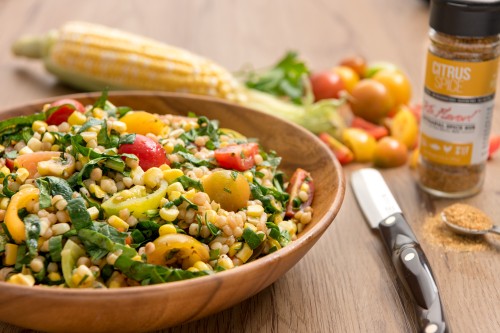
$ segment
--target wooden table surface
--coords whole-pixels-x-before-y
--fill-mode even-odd
[[[383,60],[393,62],[409,74],[414,88],[413,101],[419,102],[422,95],[423,70],[427,43],[428,7],[425,1],[415,0],[309,0],[252,0],[193,0],[189,1],[99,0],[74,1],[54,0],[0,0],[0,109],[41,98],[76,92],[59,83],[44,71],[40,63],[14,58],[10,52],[10,44],[24,33],[40,33],[73,19],[98,22],[148,36],[181,47],[210,58],[234,72],[248,64],[260,67],[272,64],[288,50],[296,50],[316,70],[332,67],[343,57],[354,54],[364,55],[369,61]],[[401,289],[378,235],[367,228],[349,187],[340,214],[318,243],[293,269],[264,291],[234,307],[208,318],[164,331],[172,332],[416,332],[413,311]],[[453,332],[500,332],[500,251],[458,252],[446,250],[428,242],[422,229],[425,218],[455,201],[434,199],[418,190],[411,170],[407,167],[382,171],[427,255],[437,280],[448,321]],[[500,222],[500,181],[500,156],[488,163],[486,185],[480,194],[462,201],[477,206]],[[28,332],[23,329],[0,323],[0,332]],[[497,134],[500,130],[499,104],[497,100],[493,129]],[[345,168],[346,177],[362,165],[351,165]]]

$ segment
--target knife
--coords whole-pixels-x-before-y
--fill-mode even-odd
[[[418,319],[420,331],[424,333],[441,333],[448,332],[448,325],[446,324],[439,293],[428,262],[416,238],[391,192],[379,171],[370,168],[366,168],[354,172],[351,177],[351,184],[357,201],[368,223],[372,229],[379,229],[381,237],[390,255],[397,274],[405,289],[410,296],[415,307]]]

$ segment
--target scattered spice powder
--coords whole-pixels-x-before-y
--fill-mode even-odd
[[[497,235],[479,235],[475,236],[467,235],[461,235],[454,232],[441,220],[441,211],[437,214],[426,218],[423,227],[423,233],[425,238],[430,244],[443,247],[446,251],[465,252],[488,251],[500,251],[500,237]],[[470,214],[469,210],[482,214],[486,216],[483,212],[469,205],[464,205],[457,208],[455,204],[444,209],[443,211],[453,210],[457,215],[460,210],[464,210],[464,215]]]

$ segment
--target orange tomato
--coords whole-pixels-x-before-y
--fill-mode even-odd
[[[405,145],[400,142],[394,138],[390,137],[384,137],[378,141],[374,150],[373,157],[373,162],[376,167],[386,168],[395,167],[401,166],[405,164],[408,158],[408,151]]]
[[[398,70],[383,69],[377,72],[373,77],[373,79],[383,84],[389,91],[395,103],[395,105],[408,104],[410,100],[412,91],[411,85],[406,75],[402,72]]]
[[[158,116],[144,111],[130,111],[119,120],[123,122],[127,125],[127,132],[145,135],[151,133],[157,135],[161,134],[165,126]]]
[[[394,101],[386,86],[379,82],[372,79],[363,79],[355,86],[349,98],[349,102],[352,110],[355,115],[377,124],[382,118],[386,117],[394,106]]]
[[[345,90],[350,93],[352,92],[354,88],[358,83],[360,79],[359,75],[356,72],[356,71],[349,67],[345,66],[337,66],[332,69],[333,72],[339,75],[341,80],[344,84]]]

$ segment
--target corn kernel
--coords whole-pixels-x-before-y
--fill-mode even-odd
[[[22,182],[26,181],[26,180],[29,176],[29,171],[25,168],[20,168],[16,171],[17,177],[17,179],[21,181]]]
[[[5,210],[7,209],[8,205],[10,202],[10,198],[2,198],[0,201],[0,209]]]
[[[67,232],[71,229],[69,224],[67,223],[58,223],[51,226],[51,229],[54,235],[61,235]]]
[[[93,116],[98,119],[103,119],[106,113],[105,111],[100,108],[94,108],[92,111]]]
[[[251,171],[247,171],[243,173],[243,175],[247,180],[249,183],[250,184],[254,183],[253,182],[253,175]]]
[[[35,282],[35,280],[33,276],[28,274],[28,275],[20,273],[10,276],[10,277],[6,282],[8,283],[20,285],[30,286],[34,286]]]
[[[163,164],[159,167],[162,171],[169,170],[171,169],[169,165],[167,164]]]
[[[211,209],[204,212],[206,213],[204,215],[205,221],[207,221],[213,224],[216,222],[218,216],[216,211]]]
[[[171,191],[168,195],[169,200],[172,201],[176,200],[180,197],[182,193],[178,191]]]
[[[97,207],[93,206],[87,209],[88,214],[89,212],[90,217],[92,220],[96,220],[97,219],[99,215],[99,211]]]
[[[144,173],[144,184],[150,188],[154,188],[159,185],[160,182],[163,177],[163,172],[160,168],[154,167],[153,167],[149,169]]]
[[[48,275],[49,280],[53,282],[60,281],[62,278],[59,272],[53,271],[54,272],[50,272]]]
[[[142,261],[142,257],[139,255],[137,255],[131,258],[133,261]]]
[[[227,270],[228,269],[234,268],[234,264],[230,258],[226,255],[221,255],[219,259],[217,261],[217,265]]]
[[[202,261],[198,261],[192,266],[198,269],[200,271],[204,271],[211,270],[211,267],[207,264]]]
[[[0,172],[4,175],[6,176],[6,175],[10,174],[10,169],[8,167],[4,166],[0,168]]]
[[[86,131],[80,134],[84,140],[84,141],[88,143],[88,142],[92,140],[96,140],[97,138],[97,134],[96,132]]]
[[[42,142],[34,137],[32,137],[28,140],[27,145],[28,147],[34,151],[40,151],[42,146]]]
[[[48,125],[46,122],[38,120],[37,120],[33,122],[32,127],[32,128],[34,132],[43,133],[47,130]]]
[[[167,154],[171,154],[173,152],[174,148],[175,147],[173,142],[167,142],[163,147]]]
[[[168,222],[172,222],[175,221],[175,220],[179,214],[177,207],[172,207],[170,208],[161,208],[159,213],[161,218],[166,221]]]
[[[119,230],[123,232],[128,230],[129,226],[124,220],[115,215],[113,215],[109,217],[108,222],[110,225]]]
[[[247,215],[250,216],[256,217],[260,217],[264,211],[264,208],[260,205],[251,205],[247,207]]]
[[[158,231],[160,236],[162,236],[168,234],[174,234],[178,232],[173,224],[165,224],[161,226]]]
[[[33,153],[33,150],[27,146],[26,146],[22,148],[21,148],[18,153],[20,154],[18,155],[22,155],[29,154]]]
[[[276,247],[277,251],[279,248],[280,250],[282,246],[281,245],[278,241],[272,238],[268,238],[268,242],[269,248]]]
[[[279,223],[278,225],[281,230],[287,230],[291,237],[292,236],[296,235],[297,231],[296,225],[291,220],[287,220]]]
[[[95,280],[95,278],[90,268],[85,265],[80,265],[74,271],[71,277],[72,282],[75,286],[83,288],[87,288],[92,286]]]
[[[246,263],[253,253],[253,251],[248,244],[245,243],[242,248],[236,255],[236,257],[242,261],[244,263]]]
[[[175,181],[174,180],[184,175],[183,171],[179,169],[170,169],[168,170],[164,170],[163,173],[163,178],[170,184],[171,184]]]
[[[244,224],[244,229],[248,228],[255,232],[257,232],[257,228],[256,226],[252,224],[247,222],[247,223]]]
[[[90,193],[94,194],[94,196],[101,199],[105,197],[106,196],[106,192],[103,191],[100,186],[99,186],[95,184],[91,184],[89,187],[89,189]]]
[[[234,244],[230,246],[228,253],[229,256],[231,257],[235,256],[235,255],[238,251],[242,249],[243,245],[243,243],[241,242],[235,242]]]
[[[309,184],[305,182],[304,182],[301,184],[300,191],[308,192],[310,188]]]
[[[18,245],[10,243],[7,243],[5,246],[4,261],[4,265],[7,266],[11,266],[15,264],[16,262],[17,257]]]
[[[43,136],[42,141],[44,143],[48,143],[53,144],[55,142],[55,138],[50,132],[46,132]]]
[[[192,201],[194,197],[197,192],[193,189],[190,190],[184,193],[184,197],[189,200]]]
[[[199,270],[197,268],[193,267],[189,267],[187,270],[187,271],[194,272],[198,272]]]
[[[86,121],[87,120],[85,115],[82,113],[78,111],[74,111],[69,117],[68,119],[68,123],[73,126],[78,125],[83,125]]]
[[[60,147],[59,145],[55,144],[56,145],[52,145],[51,150],[52,151],[59,151]]]

